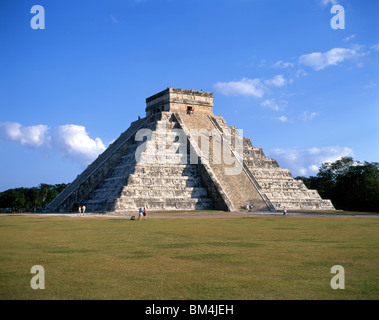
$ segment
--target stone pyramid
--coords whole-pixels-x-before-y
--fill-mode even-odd
[[[237,128],[228,126],[223,118],[213,114],[213,94],[208,92],[169,88],[146,99],[146,117],[133,122],[127,130],[115,141],[47,206],[48,211],[61,212],[76,211],[79,204],[85,204],[88,212],[131,212],[142,206],[150,210],[210,210],[239,211],[252,202],[255,211],[274,211],[280,209],[334,210],[331,200],[323,200],[315,190],[308,190],[302,182],[294,179],[289,170],[280,168],[276,160],[267,158],[260,148],[253,147],[250,140],[242,136]]]

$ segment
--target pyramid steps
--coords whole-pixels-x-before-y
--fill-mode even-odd
[[[164,199],[156,197],[157,198],[148,198],[140,197],[142,198],[126,199],[120,198],[116,200],[116,205],[114,211],[128,211],[135,210],[140,207],[145,207],[149,210],[210,210],[214,207],[212,199],[208,198],[189,199],[187,198],[172,198]]]
[[[205,210],[213,208],[213,199],[209,197],[208,191],[203,182],[196,164],[188,164],[190,155],[178,153],[181,146],[177,138],[177,132],[166,131],[175,129],[176,124],[168,121],[166,116],[163,120],[157,120],[154,126],[155,130],[146,142],[137,142],[126,149],[126,153],[120,157],[120,161],[109,175],[91,194],[86,203],[88,210],[96,212],[112,210],[117,212],[135,210],[139,207],[145,206],[150,210]],[[140,162],[137,162],[135,151],[141,146]]]
[[[68,211],[73,207],[75,203],[79,203],[88,197],[88,196],[94,189],[101,182],[103,178],[108,176],[115,164],[119,162],[121,154],[124,154],[129,146],[134,143],[132,141],[136,132],[140,129],[149,125],[153,122],[154,117],[152,115],[138,120],[131,123],[130,127],[124,132],[101,154],[70,184],[51,202],[46,207],[46,211]]]
[[[212,209],[233,211],[243,209],[246,204],[253,203],[256,210],[275,210],[274,204],[289,209],[334,209],[329,200],[323,200],[315,190],[308,190],[302,182],[294,179],[288,169],[281,169],[275,159],[267,158],[262,149],[253,146],[250,139],[241,137],[236,127],[228,126],[223,117],[213,116],[213,94],[201,91],[177,89],[171,87],[146,99],[146,117],[133,122],[127,130],[117,139],[64,190],[46,207],[47,211],[67,211],[84,202],[88,211],[98,212],[109,211],[123,212],[136,210],[144,205],[150,210],[205,210]],[[195,114],[187,113],[193,106],[196,110]],[[214,135],[212,142],[209,138],[209,134]],[[226,161],[227,154],[231,164]]]
[[[276,160],[268,158],[264,154],[262,149],[253,147],[250,139],[244,137],[244,148],[243,152],[244,156],[244,162],[264,193],[272,204],[276,205],[280,204],[280,208],[286,207],[287,209],[328,210],[334,208],[330,200],[323,200],[316,190],[311,190],[307,189],[303,182],[293,178],[289,170],[280,168]],[[218,124],[226,131],[228,127],[221,117],[215,117]],[[229,131],[234,132],[232,131],[229,126]]]
[[[141,186],[128,186],[123,188],[121,192],[121,197],[133,197],[133,196],[149,198],[154,197],[161,197],[180,198],[178,197],[187,198],[208,198],[208,193],[206,188],[202,187],[182,188],[180,189],[176,187],[168,187],[162,188],[162,186],[157,187],[147,186],[149,187]]]
[[[242,210],[245,205],[249,203],[254,203],[255,210],[267,210],[267,205],[262,199],[257,191],[251,183],[245,173],[239,168],[240,173],[238,175],[234,174],[226,175],[227,169],[231,169],[231,166],[226,165],[221,158],[223,156],[213,152],[214,143],[222,143],[222,138],[219,139],[214,139],[209,145],[209,155],[203,155],[203,157],[209,159],[209,165],[223,188],[223,190],[233,206],[234,210]],[[195,114],[189,115],[181,113],[180,117],[183,123],[186,128],[197,129],[199,133],[199,138],[194,138],[198,143],[201,149],[201,136],[216,130],[214,126],[209,118],[200,114]],[[205,135],[205,139],[210,138]],[[201,131],[201,129],[205,129],[205,131]],[[238,167],[238,163],[234,164]]]

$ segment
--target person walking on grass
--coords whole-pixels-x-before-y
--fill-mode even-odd
[[[143,217],[143,209],[141,208],[139,208],[138,220],[141,220],[139,219]]]
[[[142,213],[143,215],[143,219],[146,220],[147,211],[146,208],[144,208]]]
[[[287,213],[287,211],[285,207],[284,206],[283,213],[283,217],[286,217]]]

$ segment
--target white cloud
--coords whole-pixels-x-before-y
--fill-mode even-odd
[[[335,147],[314,148],[304,149],[275,149],[266,153],[271,157],[276,158],[281,167],[290,169],[293,176],[303,175],[305,176],[317,174],[319,167],[326,162],[333,162],[345,156],[352,156],[353,152],[351,148],[335,146]]]
[[[319,114],[315,112],[304,111],[302,115],[301,114],[301,119],[305,121],[311,120],[316,117],[320,115]]]
[[[91,139],[88,135],[84,126],[71,124],[60,126],[55,128],[52,137],[52,143],[53,147],[62,152],[66,156],[77,161],[83,165],[89,164],[101,153],[106,149],[103,143],[100,138]]]
[[[287,122],[288,120],[288,118],[286,116],[282,115],[281,117],[275,118],[278,120],[282,122]]]
[[[379,51],[379,44],[376,44],[372,46],[370,47],[375,51]]]
[[[294,64],[289,62],[284,62],[280,60],[281,61],[278,61],[271,66],[273,68],[289,68],[294,67]]]
[[[311,165],[308,167],[310,169],[308,170],[314,173],[317,173],[319,169],[319,166],[315,165]]]
[[[282,75],[278,75],[270,79],[266,80],[262,80],[257,78],[251,79],[245,77],[238,81],[222,82],[218,82],[214,85],[214,89],[220,92],[225,95],[231,95],[252,96],[260,98],[264,96],[269,87],[281,87],[285,85],[288,81]]]
[[[225,95],[233,95],[252,96],[259,97],[259,98],[263,96],[265,92],[265,88],[262,83],[261,79],[253,79],[243,78],[239,81],[223,82],[217,82],[213,87],[220,92]]]
[[[330,4],[331,5],[336,5],[338,3],[337,0],[321,0],[321,5],[326,6]]]
[[[80,163],[83,166],[87,165],[93,161],[99,154],[105,150],[105,147],[100,138],[91,139],[83,126],[75,125],[65,125],[54,128],[52,136],[48,134],[49,128],[45,125],[38,125],[23,127],[20,123],[14,122],[0,122],[0,140],[10,141],[18,143],[23,146],[38,148],[59,152],[65,156]]]
[[[353,35],[344,38],[343,41],[347,42],[355,38],[356,35],[355,34],[351,34]]]
[[[297,78],[304,77],[308,75],[304,69],[301,68],[297,70],[295,74],[296,79]]]
[[[284,75],[278,75],[273,78],[265,81],[265,84],[269,86],[281,87],[285,85],[287,82],[287,80],[282,76]]]
[[[364,86],[364,88],[369,89],[367,88],[372,88],[376,87],[377,84],[371,81],[370,83]]]
[[[271,110],[279,111],[284,109],[288,103],[287,101],[283,100],[278,101],[275,99],[267,99],[263,101],[262,101],[260,105],[266,108],[273,109]]]
[[[318,52],[303,55],[299,57],[299,63],[311,67],[317,71],[321,70],[329,66],[335,66],[339,64],[345,60],[355,60],[364,56],[366,53],[359,53],[357,49],[338,48],[334,48],[324,53]]]
[[[37,147],[45,146],[49,143],[49,139],[46,134],[47,134],[48,128],[46,125],[39,125],[23,127],[20,123],[14,122],[2,122],[0,125],[0,139],[17,142],[24,146]]]
[[[13,122],[2,122],[4,123],[0,123],[0,138],[4,140],[8,140],[15,141],[19,140],[20,136],[21,136],[21,132],[20,127],[21,129],[21,124]]]

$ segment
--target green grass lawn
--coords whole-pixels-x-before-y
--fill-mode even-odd
[[[202,299],[371,299],[379,299],[379,218],[275,217],[212,219],[152,219],[144,221],[132,221],[123,218],[95,217],[67,217],[11,216],[0,216],[0,299],[179,299],[183,300]],[[33,276],[30,272],[33,265],[42,265],[45,270],[45,290],[33,290],[29,284]],[[332,290],[330,280],[335,275],[330,273],[332,265],[342,265],[345,270],[345,290]]]

